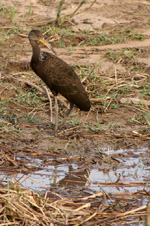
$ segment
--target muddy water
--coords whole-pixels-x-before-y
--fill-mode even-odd
[[[123,150],[121,149],[117,151],[109,150],[109,155],[115,154],[119,158],[123,153],[123,158],[119,160],[120,162],[117,168],[113,169],[107,169],[100,165],[91,165],[91,169],[74,164],[61,164],[44,166],[42,159],[34,159],[30,157],[26,157],[31,162],[28,166],[33,165],[37,166],[41,169],[28,175],[22,174],[4,174],[4,172],[0,172],[0,177],[3,181],[3,183],[7,183],[9,181],[17,181],[21,186],[23,188],[31,189],[35,191],[44,191],[48,190],[59,191],[57,192],[66,190],[67,194],[65,193],[68,197],[72,190],[72,188],[77,189],[79,193],[84,190],[88,191],[90,194],[99,192],[103,191],[107,193],[131,192],[133,193],[143,189],[147,190],[150,185],[150,161],[148,158],[149,149],[133,149]],[[146,204],[147,201],[143,199],[141,204]]]

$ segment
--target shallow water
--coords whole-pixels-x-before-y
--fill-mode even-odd
[[[149,189],[150,185],[150,166],[149,149],[141,149],[137,150],[133,149],[123,150],[121,149],[117,151],[111,150],[110,149],[108,155],[117,154],[118,156],[123,154],[123,159],[119,159],[122,164],[114,169],[110,169],[106,171],[99,165],[94,168],[89,166],[88,169],[89,175],[85,169],[83,169],[76,164],[63,164],[51,165],[45,166],[40,158],[34,159],[30,157],[25,157],[31,162],[27,165],[37,166],[42,169],[27,175],[21,173],[12,175],[11,172],[9,174],[3,171],[0,172],[0,179],[6,182],[2,182],[7,184],[7,181],[16,181],[20,184],[22,188],[31,189],[35,191],[47,190],[51,189],[51,190],[66,188],[68,193],[72,188],[78,187],[78,189],[84,189],[88,190],[92,193],[97,193],[103,191],[107,193],[134,192],[145,189],[145,190]],[[146,204],[147,201],[143,200],[142,204]],[[123,182],[123,185],[119,184]],[[140,182],[142,184],[136,184]],[[85,178],[85,174],[86,176],[88,179]],[[20,157],[16,157],[19,159]],[[136,183],[135,185],[132,183]]]

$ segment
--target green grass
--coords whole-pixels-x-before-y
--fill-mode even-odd
[[[136,53],[136,52],[135,48],[129,49],[125,48],[120,51],[116,50],[109,50],[107,51],[107,55],[108,59],[109,59],[116,62],[117,61],[120,59],[132,59]]]
[[[31,6],[29,4],[27,11],[24,12],[22,16],[23,17],[25,17],[31,14],[32,12]]]
[[[63,40],[57,40],[56,43],[57,44],[59,48],[65,48],[66,46]]]
[[[93,33],[93,28],[91,24],[92,30],[91,29],[91,28],[80,30],[76,32],[72,30],[71,26],[67,27],[68,26],[59,27],[54,25],[50,27],[54,33],[60,37],[60,39],[55,41],[56,45],[61,48],[64,48],[68,46],[79,46],[77,45],[84,46],[84,45],[91,46],[96,46],[112,44],[122,43],[128,40],[143,40],[147,37],[130,29],[123,28],[119,31],[117,31],[113,29],[111,31],[107,32],[105,31],[102,33],[97,29],[94,28],[94,32]],[[47,36],[51,35],[51,31],[50,31],[49,27],[44,27],[39,29],[43,31],[44,32],[48,31],[46,35]],[[129,53],[126,57],[131,57]]]
[[[133,124],[140,124],[141,122],[142,119],[143,121],[143,115],[141,114],[136,114],[133,118],[129,119],[129,123],[130,122]]]
[[[12,132],[19,133],[20,133],[20,130],[18,126],[17,125],[13,126],[15,125],[6,124],[6,123],[2,125],[0,129],[0,133],[5,133],[3,132],[8,133]],[[0,121],[1,123],[1,119]]]
[[[38,118],[33,116],[33,114],[30,114],[26,113],[18,117],[18,120],[20,120],[24,122],[33,123],[40,123],[41,122],[41,118],[39,116]]]
[[[4,15],[8,14],[10,17],[12,23],[15,23],[14,17],[16,13],[16,4],[14,4],[14,6],[9,9],[7,7],[5,2],[2,6],[2,10],[1,11]]]
[[[28,104],[30,106],[36,107],[39,103],[42,98],[43,97],[39,97],[35,94],[37,93],[30,92],[26,92],[28,93],[20,94],[19,93],[18,97],[12,98],[18,102],[20,102]]]
[[[2,43],[3,44],[8,37],[11,38],[9,37],[14,37],[15,36],[19,34],[17,33],[22,33],[23,31],[23,29],[21,28],[18,28],[14,29],[2,29],[1,32],[0,39],[0,43]]]
[[[148,125],[150,126],[150,114],[148,113],[146,113],[144,117]]]
[[[150,84],[147,88],[147,86],[145,86],[140,90],[140,94],[141,93],[144,95],[150,95]]]
[[[0,113],[4,113],[6,111],[6,107],[2,107],[4,106],[0,107]]]
[[[6,101],[0,101],[0,105],[3,105],[7,103],[10,103],[12,101],[9,99],[4,100]]]

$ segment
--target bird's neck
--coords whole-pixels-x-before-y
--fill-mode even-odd
[[[33,52],[32,57],[32,61],[36,62],[39,61],[40,55],[40,49],[39,45],[35,42],[33,42],[32,45]]]

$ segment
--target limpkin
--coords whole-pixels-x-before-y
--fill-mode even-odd
[[[91,104],[87,94],[81,83],[79,78],[74,71],[73,68],[61,59],[55,55],[50,53],[41,51],[40,48],[39,44],[42,43],[50,49],[55,53],[54,49],[52,47],[43,37],[42,33],[38,30],[31,30],[28,36],[33,51],[31,60],[30,65],[33,70],[44,82],[50,89],[53,94],[55,98],[55,128],[54,130],[56,134],[58,130],[58,108],[57,97],[58,93],[59,93],[67,99],[70,103],[70,108],[65,116],[62,124],[64,124],[67,118],[72,110],[74,105],[76,105],[80,110],[85,111],[89,111],[91,106]]]

